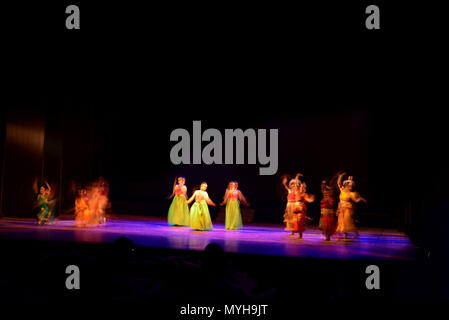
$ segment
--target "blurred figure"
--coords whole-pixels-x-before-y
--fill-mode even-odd
[[[189,226],[190,222],[189,209],[187,203],[187,188],[185,184],[185,177],[180,177],[174,180],[173,191],[169,198],[169,199],[174,198],[169,208],[168,215],[168,225],[173,226]]]
[[[75,200],[75,222],[76,226],[82,227],[87,225],[89,218],[89,212],[87,190],[83,188],[78,191],[78,195]]]
[[[354,223],[354,203],[362,202],[367,203],[367,201],[363,198],[356,192],[353,191],[355,184],[352,176],[349,176],[347,180],[341,182],[343,177],[347,173],[341,173],[338,178],[337,184],[340,191],[339,202],[337,212],[338,217],[338,221],[337,232],[344,233],[344,238],[347,239],[349,232],[354,232],[356,237],[358,237],[358,232],[356,227]]]
[[[234,230],[241,229],[243,225],[242,220],[240,208],[240,202],[246,206],[250,206],[249,205],[244,196],[238,188],[238,182],[232,181],[228,183],[228,187],[226,190],[223,202],[220,205],[226,204],[226,215],[225,222],[226,230]]]
[[[202,182],[199,190],[195,191],[191,198],[185,203],[190,204],[195,199],[195,203],[191,206],[190,213],[190,225],[192,229],[199,230],[205,230],[207,231],[212,230],[213,227],[208,207],[208,204],[214,206],[216,205],[209,197],[207,191],[207,182]]]
[[[108,183],[104,178],[101,177],[89,185],[85,188],[79,189],[78,194],[75,200],[75,222],[78,227],[91,226],[95,226],[103,224],[106,222],[106,209],[109,204],[108,194],[109,190]]]

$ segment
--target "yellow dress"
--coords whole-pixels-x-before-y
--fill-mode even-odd
[[[208,199],[208,194],[204,191],[197,191],[197,194],[195,198],[195,203],[191,206],[190,211],[190,228],[197,230],[203,230],[208,231],[212,230],[213,226],[210,215],[206,199]]]
[[[339,198],[340,200],[338,206],[337,212],[338,216],[338,221],[337,232],[347,233],[357,231],[355,226],[353,217],[354,213],[354,204],[353,199],[359,198],[357,192],[348,192],[341,188],[340,189],[340,194]]]
[[[173,226],[190,226],[190,217],[189,208],[186,201],[185,193],[187,189],[184,185],[182,188],[177,185],[175,188],[175,195],[171,204],[169,208],[168,215],[168,225]]]

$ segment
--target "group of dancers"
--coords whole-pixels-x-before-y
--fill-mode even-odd
[[[174,180],[173,191],[169,199],[173,198],[168,213],[168,224],[171,226],[188,226],[195,230],[204,231],[208,231],[212,230],[213,226],[208,207],[208,205],[217,206],[210,198],[207,192],[207,182],[202,182],[199,189],[195,191],[191,197],[187,200],[187,190],[184,177],[180,177]],[[226,211],[225,226],[226,230],[236,230],[241,229],[243,225],[242,220],[240,206],[240,202],[248,207],[250,205],[240,190],[238,190],[238,183],[235,181],[230,181],[226,190],[224,198],[220,205],[226,205]],[[189,209],[188,205],[194,201],[193,205]]]
[[[331,236],[336,232],[344,233],[344,238],[348,238],[348,233],[353,233],[357,238],[358,232],[354,222],[354,212],[355,204],[361,201],[366,203],[366,200],[354,191],[355,183],[351,175],[347,180],[342,181],[346,173],[340,173],[337,178],[336,187],[329,181],[323,180],[321,184],[322,197],[321,204],[321,215],[319,225],[327,241],[331,241]],[[207,182],[201,183],[200,189],[195,191],[192,196],[188,199],[184,176],[175,179],[172,193],[169,199],[173,198],[168,213],[168,225],[173,226],[188,226],[196,230],[210,231],[213,227],[209,211],[208,205],[216,206],[207,193]],[[291,235],[299,234],[299,238],[302,238],[309,218],[307,214],[307,203],[315,202],[315,196],[306,192],[306,183],[301,180],[303,174],[297,174],[293,179],[283,178],[282,183],[287,192],[287,203],[284,215],[285,230],[291,231]],[[220,205],[226,205],[225,226],[226,230],[235,230],[243,228],[242,221],[240,203],[249,206],[247,200],[239,189],[237,182],[232,181],[228,184],[223,201]],[[189,204],[195,201],[189,210]],[[340,192],[338,197],[336,188]]]
[[[85,187],[74,187],[74,193],[77,193],[74,207],[70,211],[75,211],[75,223],[77,227],[96,226],[106,223],[106,215],[105,217],[106,208],[110,205],[108,197],[109,189],[107,181],[101,177]],[[33,185],[33,189],[36,195],[36,205],[39,209],[37,216],[37,223],[39,226],[46,225],[51,225],[54,223],[56,198],[54,196],[54,190],[46,180],[44,182],[38,191],[38,184],[36,179]]]
[[[330,241],[332,235],[336,232],[343,233],[346,240],[349,233],[354,233],[355,237],[359,236],[354,221],[354,214],[355,204],[361,201],[366,203],[366,200],[354,191],[355,183],[352,176],[349,176],[347,180],[342,181],[346,173],[338,173],[336,185],[339,191],[339,201],[337,201],[337,193],[333,184],[324,179],[321,184],[321,189],[323,197],[320,204],[321,210],[321,214],[319,226],[325,236],[325,240]],[[313,202],[315,199],[314,195],[311,195],[306,192],[306,183],[300,180],[303,174],[298,174],[287,184],[288,178],[284,177],[283,184],[288,193],[287,196],[287,204],[284,215],[285,230],[291,231],[292,236],[297,232],[302,239],[308,218],[307,215],[307,203]]]
[[[354,191],[355,183],[352,176],[343,181],[343,177],[347,174],[343,172],[337,175],[336,181],[323,180],[321,184],[322,198],[320,205],[321,211],[319,226],[328,242],[336,232],[342,233],[346,239],[349,233],[353,233],[356,238],[358,234],[354,221],[354,214],[355,204],[361,201],[366,203],[366,200]],[[172,195],[168,199],[173,199],[168,211],[168,225],[173,226],[188,226],[195,230],[210,231],[213,227],[208,205],[216,206],[207,193],[207,182],[202,182],[198,190],[194,191],[191,197],[187,198],[186,178],[179,177],[174,180]],[[78,187],[78,194],[75,200],[75,223],[77,227],[96,226],[106,223],[105,211],[109,204],[108,194],[109,188],[107,181],[101,177],[83,189]],[[290,231],[293,237],[297,232],[302,239],[309,218],[307,214],[307,204],[315,201],[315,196],[306,192],[306,183],[302,181],[303,175],[298,173],[294,178],[290,179],[284,176],[281,183],[287,192],[287,204],[283,215],[285,226],[285,230]],[[220,206],[226,205],[225,216],[225,230],[237,230],[243,227],[240,205],[250,206],[248,202],[239,189],[237,181],[230,181]],[[36,196],[37,205],[40,209],[37,216],[38,225],[53,224],[55,215],[54,211],[55,203],[53,188],[45,181],[38,190],[36,180],[33,186]]]

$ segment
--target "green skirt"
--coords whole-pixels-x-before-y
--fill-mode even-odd
[[[168,224],[172,226],[174,225],[185,226],[189,226],[190,222],[189,213],[189,209],[184,196],[178,196],[176,195],[173,200],[170,206],[168,213]]]
[[[52,223],[54,220],[54,213],[53,208],[46,203],[45,203],[41,205],[40,210],[40,211],[37,216],[39,225],[43,225],[44,223],[48,222]]]
[[[242,227],[242,219],[240,209],[240,204],[238,200],[232,199],[233,200],[228,200],[226,206],[226,218],[225,223],[227,231],[228,230],[232,230],[241,229]]]
[[[201,202],[196,202],[191,206],[190,213],[190,227],[196,230],[212,230],[213,227],[210,215],[206,201],[202,200]]]

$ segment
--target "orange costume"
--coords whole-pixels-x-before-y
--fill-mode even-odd
[[[298,200],[298,205],[295,209],[294,216],[295,223],[294,227],[296,232],[303,233],[305,229],[306,223],[306,219],[307,209],[306,200],[310,199],[309,195],[306,193],[299,193]]]
[[[89,215],[88,198],[85,196],[79,196],[75,201],[75,221],[77,226],[84,226],[88,223]]]
[[[288,201],[284,216],[284,221],[286,224],[285,230],[290,231],[302,233],[304,232],[306,224],[306,217],[307,209],[306,202],[309,198],[309,195],[306,193],[301,193],[298,191],[289,191],[287,198]]]

